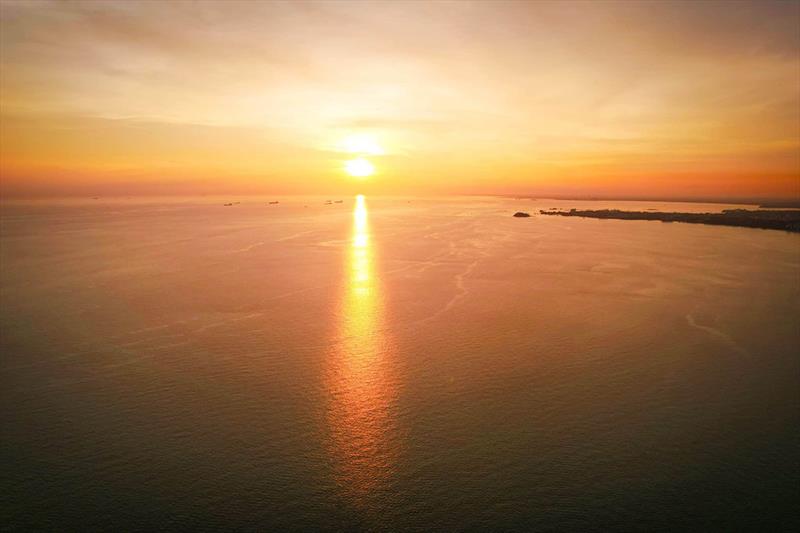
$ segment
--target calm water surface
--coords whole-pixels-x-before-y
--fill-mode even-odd
[[[800,463],[800,236],[776,231],[651,222],[547,217],[511,218],[513,211],[577,207],[709,211],[731,206],[460,198],[346,198],[326,206],[324,198],[282,198],[277,206],[252,197],[225,208],[230,199],[114,200],[6,203],[0,211],[0,354],[3,489],[0,499],[0,524],[5,528],[91,529],[212,528],[250,529],[425,530],[756,529],[797,527]]]

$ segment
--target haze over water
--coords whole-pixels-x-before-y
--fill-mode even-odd
[[[324,206],[325,198],[250,199],[226,208],[216,199],[7,202],[0,213],[0,374],[2,381],[2,491],[0,522],[11,528],[172,528],[400,530],[438,529],[579,529],[788,528],[795,525],[800,431],[800,236],[777,231],[681,224],[553,217],[511,218],[513,211],[585,206],[680,211],[725,209],[722,205],[589,202],[460,197],[432,199],[357,197]]]

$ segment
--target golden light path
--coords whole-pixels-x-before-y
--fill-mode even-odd
[[[331,453],[338,484],[344,493],[353,503],[366,505],[368,500],[387,479],[393,470],[395,451],[390,436],[394,422],[392,408],[395,391],[390,369],[389,350],[384,328],[380,288],[375,272],[366,201],[360,194],[356,199],[353,215],[352,233],[347,258],[347,267],[337,327],[337,343],[330,357],[326,379],[331,401],[328,412],[328,419],[331,438]]]

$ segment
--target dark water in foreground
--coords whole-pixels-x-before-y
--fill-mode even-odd
[[[588,203],[489,199],[352,199],[326,206],[321,198],[302,198],[269,205],[257,199],[226,208],[216,201],[123,202],[97,201],[3,205],[0,230],[0,343],[2,487],[0,528],[99,529],[182,528],[400,530],[776,529],[797,527],[800,465],[800,236],[776,231],[647,222],[543,217],[512,219],[513,211],[584,206]],[[669,211],[702,210],[710,206],[672,206]],[[621,208],[645,210],[659,205],[634,203]]]

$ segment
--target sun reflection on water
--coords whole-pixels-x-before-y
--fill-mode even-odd
[[[353,214],[353,228],[347,259],[347,267],[337,327],[337,342],[330,359],[327,384],[331,400],[328,412],[328,419],[331,438],[331,453],[338,484],[344,493],[357,504],[363,503],[386,482],[393,469],[394,451],[390,438],[394,389],[389,370],[387,344],[383,324],[381,295],[375,273],[366,202],[364,196],[358,195]]]

